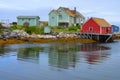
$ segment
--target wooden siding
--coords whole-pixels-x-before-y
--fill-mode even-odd
[[[55,12],[51,12],[49,15],[49,26],[58,26],[58,16]]]
[[[24,17],[18,17],[17,20],[18,25],[24,25],[25,22],[28,22],[29,24],[29,26],[39,26],[39,18],[35,17],[37,18],[30,17],[32,18],[29,17],[28,19],[25,15]]]
[[[82,32],[89,33],[100,33],[100,29],[99,25],[93,20],[91,19],[87,21],[82,27]],[[92,28],[92,30],[88,29],[91,28]]]
[[[108,34],[112,32],[112,27],[108,26],[106,26],[102,24],[100,24],[104,26],[100,26],[93,18],[90,18],[82,27],[81,33],[82,32],[87,33],[91,33],[104,34]],[[106,22],[104,22],[102,23],[106,24]],[[104,19],[103,21],[105,21]],[[107,24],[108,24],[108,23],[107,22]]]

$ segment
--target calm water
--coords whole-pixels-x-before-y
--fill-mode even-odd
[[[56,43],[38,44],[24,44],[4,45],[0,45],[0,80],[120,80],[120,41],[116,41],[112,43],[105,43],[99,44],[93,43],[89,44],[75,43]]]

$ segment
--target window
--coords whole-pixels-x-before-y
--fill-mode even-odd
[[[24,19],[21,20],[24,21]]]
[[[54,19],[54,17],[51,18]]]
[[[93,31],[93,28],[91,27],[89,27],[89,31]]]
[[[106,29],[107,34],[108,33],[110,32],[110,28],[108,26]]]
[[[29,21],[31,20],[29,19],[28,19]]]

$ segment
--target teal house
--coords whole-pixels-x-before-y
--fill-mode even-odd
[[[20,25],[24,25],[26,23],[30,24],[28,25],[31,26],[39,26],[40,24],[39,23],[40,17],[38,16],[18,16],[17,19],[17,24]]]
[[[60,7],[56,10],[52,10],[49,14],[49,23],[48,21],[49,26],[63,26],[68,27],[74,25],[82,25],[84,22],[85,18],[81,13],[76,10],[76,8],[73,9],[75,10],[70,10],[69,8],[61,7]]]

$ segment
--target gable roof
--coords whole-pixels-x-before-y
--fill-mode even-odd
[[[57,10],[52,10],[49,14],[52,12],[54,12],[58,15],[60,15],[59,11]]]
[[[111,26],[105,19],[99,18],[91,18],[101,27],[111,27]]]
[[[73,13],[71,10],[68,9],[70,8],[60,7],[61,9],[65,11],[68,15],[74,17],[76,15],[74,14]]]
[[[74,10],[70,10],[69,8],[61,7],[57,8],[59,9],[60,8],[64,11],[70,16],[75,17],[76,16],[77,17],[81,17],[85,18],[80,12],[76,11],[76,15],[75,16]],[[54,12],[58,15],[62,15],[61,14],[58,10],[52,10],[49,14],[52,12]]]
[[[70,10],[69,8],[61,7],[60,8],[66,12],[69,16],[75,17],[75,16],[77,17],[81,17],[86,18],[79,12],[77,10],[75,15],[74,10]]]

